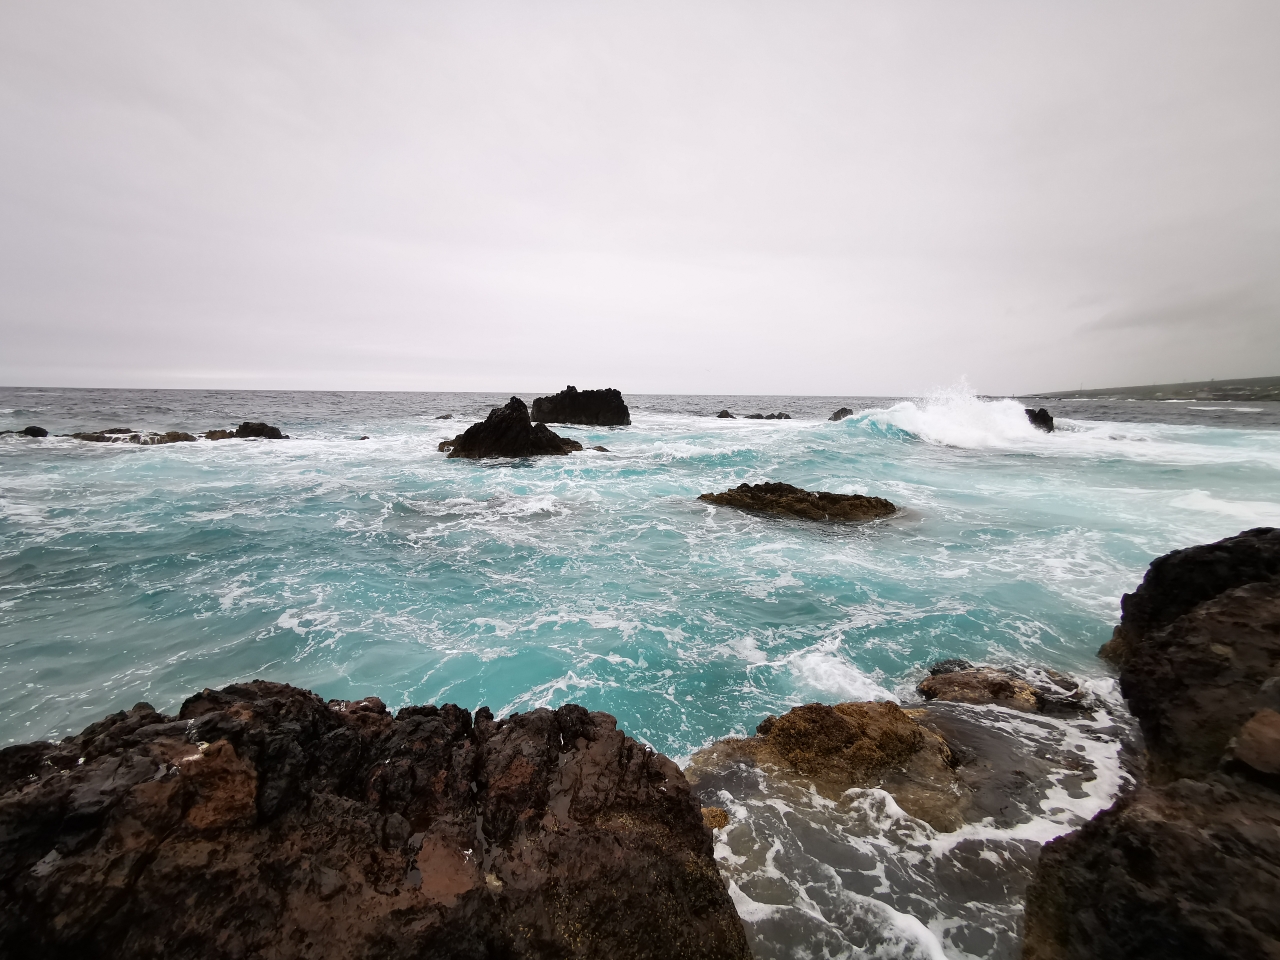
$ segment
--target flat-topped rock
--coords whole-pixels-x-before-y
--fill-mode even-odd
[[[629,410],[620,392],[616,389],[610,388],[579,391],[575,386],[570,385],[555,395],[534,399],[531,411],[531,419],[539,422],[579,424],[601,426],[625,426],[631,424]]]
[[[451,440],[443,441],[439,446],[440,451],[447,451],[449,458],[481,459],[486,458],[520,458],[549,455],[562,455],[583,450],[580,442],[554,434],[544,423],[532,423],[526,406],[520,398],[512,397],[504,407],[492,409],[485,421],[474,424]]]
[[[807,491],[789,484],[770,482],[752,485],[744,484],[723,493],[708,493],[700,495],[699,500],[750,511],[822,521],[865,521],[890,516],[898,510],[890,501],[877,497]]]
[[[379,699],[326,702],[306,690],[259,681],[196,694],[171,717],[142,704],[93,724],[76,738],[0,749],[0,954],[7,957],[192,958],[207,960],[256,957],[341,958],[631,958],[684,957],[748,960],[744,933],[712,854],[712,838],[690,786],[674,763],[618,731],[613,717],[570,704],[495,720],[486,707],[473,714],[454,705],[405,707],[393,716]]]

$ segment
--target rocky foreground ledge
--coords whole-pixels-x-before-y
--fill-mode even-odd
[[[1139,588],[1122,599],[1122,622],[1101,653],[1119,666],[1121,689],[1142,729],[1147,747],[1146,782],[1079,830],[1045,846],[1028,898],[1024,958],[1030,960],[1280,958],[1280,529],[1258,528],[1216,543],[1173,552],[1153,562]]]
[[[27,744],[0,750],[0,957],[588,958],[748,958],[743,930],[712,856],[712,838],[685,778],[674,763],[621,733],[610,716],[572,705],[494,720],[486,707],[472,714],[453,705],[403,708],[393,717],[378,699],[327,703],[306,690],[260,681],[196,694],[171,718],[143,704],[109,717],[64,742]]]

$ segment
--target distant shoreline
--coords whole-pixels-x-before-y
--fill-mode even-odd
[[[1124,399],[1147,400],[1176,399],[1226,401],[1255,401],[1280,400],[1280,376],[1255,378],[1191,382],[1026,394],[1021,396],[1051,399],[1083,398],[1092,399]]]

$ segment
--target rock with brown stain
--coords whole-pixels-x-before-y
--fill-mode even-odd
[[[749,511],[820,521],[866,521],[890,516],[897,511],[896,506],[883,498],[809,491],[784,483],[771,482],[752,485],[744,484],[722,493],[705,493],[698,500]]]
[[[968,792],[953,772],[953,757],[945,740],[890,701],[826,705],[815,703],[797,707],[780,717],[769,717],[759,725],[756,737],[724,739],[695,754],[685,772],[696,785],[705,772],[715,771],[727,764],[745,762],[785,776],[793,776],[812,783],[824,795],[835,798],[851,787],[880,788],[892,794],[904,810],[940,829],[954,830],[964,822],[962,808]]]
[[[61,743],[25,744],[0,751],[0,955],[118,958],[429,958],[694,957],[746,959],[744,933],[712,855],[712,839],[698,802],[675,764],[617,731],[613,718],[572,705],[495,720],[485,707],[473,715],[455,705],[407,707],[392,716],[379,699],[326,703],[308,691],[262,681],[202,692],[186,701],[175,718],[144,705],[113,715]]]

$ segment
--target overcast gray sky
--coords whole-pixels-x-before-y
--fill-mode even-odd
[[[1002,0],[570,2],[77,2],[0,0],[0,385],[527,390],[614,385],[628,392],[906,394],[957,381],[986,393],[1280,374],[1280,3],[1231,0]]]

